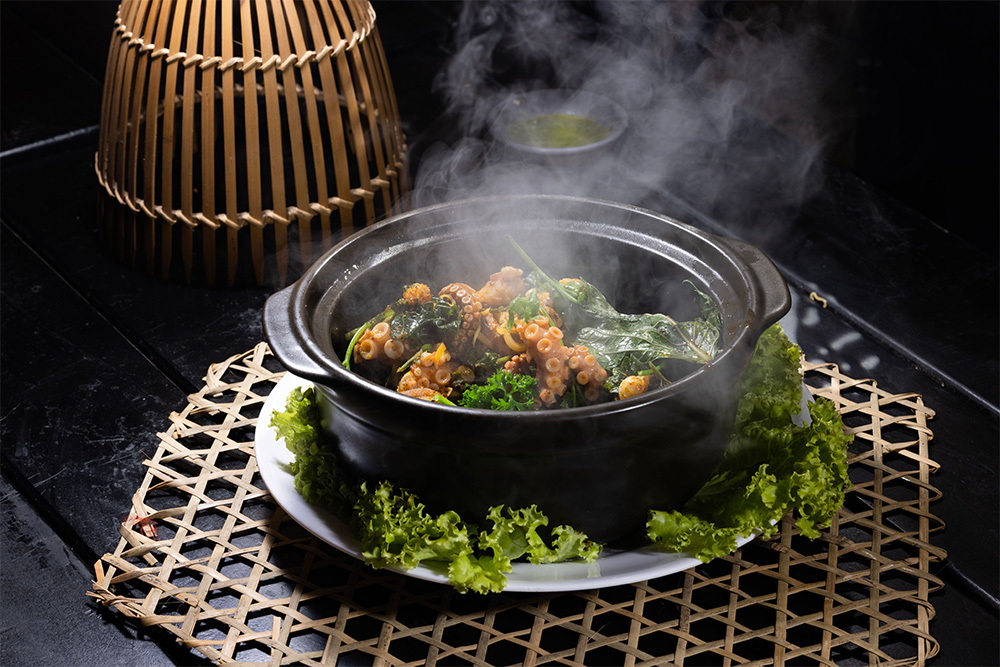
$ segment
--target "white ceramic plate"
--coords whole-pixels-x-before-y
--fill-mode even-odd
[[[505,590],[517,592],[548,592],[586,590],[640,582],[683,571],[702,563],[690,554],[665,553],[648,546],[639,549],[611,552],[607,549],[592,563],[574,562],[538,565],[514,563]],[[310,386],[309,382],[287,373],[271,392],[261,411],[256,428],[255,447],[258,467],[264,482],[275,501],[295,520],[317,537],[340,550],[363,561],[360,544],[350,527],[324,508],[306,502],[294,488],[294,478],[289,468],[295,457],[276,436],[275,431],[269,425],[272,412],[284,410],[288,394],[298,386]],[[420,565],[411,570],[397,569],[400,573],[420,579],[448,584],[447,574],[441,569]],[[751,541],[753,537],[738,539],[739,547]]]

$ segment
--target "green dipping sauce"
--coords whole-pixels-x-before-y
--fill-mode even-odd
[[[507,135],[510,140],[525,145],[542,148],[567,148],[583,146],[601,141],[610,135],[612,130],[592,118],[566,113],[536,115],[507,126]]]

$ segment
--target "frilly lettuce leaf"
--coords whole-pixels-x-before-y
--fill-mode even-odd
[[[293,390],[287,398],[285,411],[274,411],[269,425],[275,429],[277,436],[285,441],[286,446],[295,456],[290,468],[294,476],[294,487],[307,502],[326,507],[339,514],[354,503],[349,498],[351,491],[337,463],[336,458],[331,449],[323,445],[320,411],[314,395],[314,388],[299,388]]]
[[[429,514],[414,494],[405,489],[397,489],[390,482],[383,481],[370,488],[366,481],[358,486],[352,523],[362,543],[362,551],[366,562],[376,568],[394,566],[411,569],[426,560],[449,560],[472,553],[473,549],[468,529],[457,513],[449,511],[437,515]]]
[[[547,526],[550,519],[535,506],[516,510],[496,506],[490,509],[487,517],[492,523],[492,530],[479,532],[476,554],[464,554],[450,561],[448,570],[451,583],[461,592],[469,590],[482,593],[502,591],[506,584],[506,574],[512,571],[514,561],[525,557],[532,564],[555,563],[578,559],[588,562],[595,560],[601,551],[601,546],[589,540],[586,535],[565,525],[556,526],[551,532],[551,546],[538,531]]]
[[[389,482],[382,482],[369,492],[366,482],[361,484],[354,515],[354,526],[362,542],[364,559],[373,567],[395,566],[410,569],[425,561],[446,563],[450,581],[457,590],[484,593],[502,591],[506,584],[506,574],[512,570],[512,562],[525,556],[532,564],[553,563],[574,559],[594,561],[602,547],[568,526],[557,526],[552,532],[552,547],[537,531],[548,524],[548,518],[536,506],[504,512],[504,506],[491,507],[487,519],[493,523],[492,529],[478,534],[455,513],[429,514],[413,494],[404,489],[395,489]]]
[[[547,526],[550,519],[533,504],[527,508],[516,510],[509,509],[504,517],[502,506],[491,508],[487,518],[494,523],[492,531],[479,533],[479,546],[492,550],[496,560],[508,559],[512,561],[526,555],[529,563],[536,564],[554,563],[577,558],[590,562],[594,560],[601,551],[601,546],[588,539],[586,535],[565,525],[556,526],[551,532],[551,547],[538,530]]]
[[[428,511],[415,495],[386,481],[376,483],[349,479],[338,466],[333,447],[321,425],[320,415],[313,388],[296,388],[288,397],[285,411],[273,413],[270,424],[296,458],[291,466],[296,490],[309,502],[329,508],[351,525],[361,544],[362,556],[374,568],[391,567],[410,569],[422,563],[438,564],[447,569],[450,583],[461,592],[471,591],[481,593],[498,592],[504,589],[514,560],[524,557],[532,563],[553,563],[576,559],[594,561],[602,547],[566,525],[553,528],[549,545],[539,532],[550,521],[536,506],[504,512],[503,505],[491,508],[486,519],[492,522],[492,530],[478,532],[452,510],[437,514]]]
[[[798,369],[801,352],[776,324],[763,334],[741,384],[741,394],[734,431],[725,458],[707,484],[678,511],[651,511],[646,532],[654,544],[667,551],[693,551],[703,562],[735,551],[737,538],[759,533],[767,537],[777,530],[774,524],[790,510],[797,509],[799,533],[811,538],[819,537],[819,528],[827,527],[842,504],[849,481],[847,473],[847,447],[853,436],[847,434],[835,404],[821,396],[808,406],[811,423],[797,427],[790,418],[801,410],[801,376]]]

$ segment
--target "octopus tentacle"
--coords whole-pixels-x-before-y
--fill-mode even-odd
[[[442,288],[439,292],[439,296],[451,298],[460,309],[462,321],[458,335],[455,342],[456,347],[460,350],[469,345],[478,328],[483,306],[474,289],[465,283],[452,283]]]
[[[528,287],[521,278],[523,271],[512,266],[503,266],[501,270],[491,275],[489,281],[475,293],[482,306],[504,306],[508,304],[515,298],[524,294]]]
[[[406,353],[413,354],[412,345],[407,341],[391,338],[389,323],[385,322],[380,322],[365,330],[359,338],[353,349],[353,361],[360,364],[369,363],[387,363],[405,358]]]
[[[528,346],[527,354],[535,364],[538,384],[541,389],[539,397],[542,404],[548,406],[554,405],[558,398],[563,396],[573,381],[582,387],[584,398],[589,402],[596,402],[600,396],[600,391],[609,376],[586,346],[568,346],[563,344],[563,332],[558,326],[550,325],[547,320],[540,318],[523,325],[520,332],[522,338]]]
[[[453,378],[457,372],[461,378],[468,375],[467,367],[452,361],[452,357],[443,343],[434,351],[425,351],[412,363],[407,371],[401,378],[397,386],[397,392],[404,393],[419,388],[424,388],[432,390],[447,396],[452,392]]]

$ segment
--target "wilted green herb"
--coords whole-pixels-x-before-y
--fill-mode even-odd
[[[524,296],[513,299],[508,306],[509,315],[512,320],[518,319],[529,322],[542,317],[551,320],[548,312],[535,292],[532,289],[529,294]]]
[[[415,304],[399,303],[394,306],[395,314],[390,321],[390,337],[400,340],[411,340],[421,342],[449,339],[458,333],[462,321],[460,309],[453,302],[435,295],[427,302]]]

